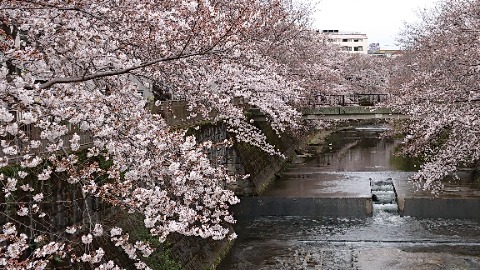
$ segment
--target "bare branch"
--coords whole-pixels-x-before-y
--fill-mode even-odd
[[[40,89],[45,89],[57,84],[75,83],[87,81],[100,78],[113,76],[125,74],[131,71],[150,66],[163,62],[172,61],[195,56],[204,55],[210,53],[207,51],[205,52],[200,52],[188,54],[181,54],[171,57],[162,58],[143,63],[139,65],[117,70],[108,71],[102,72],[98,72],[88,75],[78,76],[59,78],[55,78],[44,83],[39,86]]]

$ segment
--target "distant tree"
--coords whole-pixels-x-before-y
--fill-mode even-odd
[[[419,188],[437,191],[442,187],[441,180],[448,174],[456,171],[459,166],[470,166],[478,162],[480,155],[480,93],[479,89],[480,45],[480,2],[472,0],[447,0],[439,3],[436,8],[423,15],[423,24],[407,26],[401,40],[405,49],[401,57],[397,58],[392,82],[397,95],[396,107],[409,115],[411,119],[401,130],[406,136],[403,149],[404,153],[425,158],[426,162],[414,177]]]
[[[369,53],[373,53],[379,51],[380,49],[380,44],[378,43],[370,43],[369,46],[368,51]]]
[[[389,83],[391,64],[390,66],[391,59],[383,57],[378,57],[362,54],[348,54],[343,61],[343,66],[341,70],[342,77],[345,81],[345,92],[351,93],[372,94],[377,94],[386,93],[389,87]]]
[[[328,43],[328,37],[321,33],[316,32],[303,27],[290,28],[290,31],[283,32],[283,37],[278,39],[275,43],[269,46],[262,46],[264,49],[263,53],[282,65],[278,66],[284,70],[277,70],[290,81],[296,82],[302,89],[303,97],[312,97],[318,94],[334,94],[343,93],[344,89],[340,69],[344,64],[346,57],[344,53],[339,50],[338,46]]]

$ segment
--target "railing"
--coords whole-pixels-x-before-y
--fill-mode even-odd
[[[373,106],[380,103],[392,100],[393,96],[389,94],[354,94],[338,95],[318,94],[309,100],[309,106],[313,107],[326,106]]]
[[[27,154],[34,154],[43,157],[52,152],[47,148],[53,143],[45,139],[40,138],[42,129],[36,127],[32,124],[28,125],[21,125],[20,128],[28,140],[24,141],[14,136],[0,137],[0,140],[6,140],[7,142],[16,146],[19,154],[14,156],[6,155],[1,148],[0,151],[0,158],[8,157],[8,163],[11,164],[19,163],[22,159],[23,155]],[[173,128],[186,128],[197,125],[203,122],[206,119],[200,115],[192,116],[188,110],[188,105],[186,101],[180,100],[175,100],[173,101],[162,101],[159,107],[155,107],[151,108],[153,113],[161,114],[169,126]],[[93,139],[90,133],[82,131],[75,125],[66,125],[69,127],[67,133],[56,140],[57,141],[62,140],[63,144],[59,151],[71,152],[71,145],[70,141],[75,133],[80,137],[78,144],[80,145],[79,150],[85,149],[93,145]],[[30,149],[30,140],[40,141],[40,145],[34,149]],[[22,115],[19,113],[13,112],[16,120],[22,119]],[[242,100],[235,100],[235,103],[242,104]],[[214,119],[214,114],[212,113],[208,116]]]
[[[23,140],[9,135],[1,138],[1,139],[14,144],[17,148],[18,155],[6,155],[3,151],[3,147],[0,153],[0,158],[8,157],[8,163],[11,164],[19,163],[25,154],[34,154],[40,156],[45,156],[53,151],[48,149],[52,142],[46,139],[41,139],[41,129],[30,124],[20,126],[20,129],[28,140],[24,141]],[[56,140],[57,142],[62,141],[62,145],[58,151],[59,152],[64,151],[71,152],[71,140],[75,132],[80,138],[78,142],[79,150],[87,148],[93,144],[93,140],[90,134],[82,131],[76,126],[72,125],[68,125],[68,132]],[[31,141],[35,140],[41,143],[35,148],[31,148]]]

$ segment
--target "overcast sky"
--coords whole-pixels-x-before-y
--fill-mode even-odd
[[[402,27],[404,21],[409,22],[414,22],[418,17],[418,10],[434,6],[435,0],[320,0],[314,18],[315,20],[313,26],[316,29],[326,29],[361,32],[367,34],[370,43],[380,43],[381,49],[395,48],[395,38]]]

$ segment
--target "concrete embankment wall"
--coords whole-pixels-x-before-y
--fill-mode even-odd
[[[317,217],[323,216],[336,217],[342,217],[365,218],[372,215],[372,202],[371,198],[286,198],[264,197],[243,197],[240,205],[233,206],[233,212],[238,219],[249,218],[256,218],[264,216],[294,216]]]
[[[399,201],[399,211],[400,215],[427,218],[480,218],[480,202],[478,198],[420,198],[410,197],[408,198],[401,198],[401,204]]]
[[[257,195],[262,193],[275,179],[277,174],[289,161],[295,153],[295,149],[304,143],[306,139],[306,134],[298,134],[295,136],[284,134],[279,137],[272,129],[267,122],[258,122],[257,125],[264,133],[267,137],[268,142],[275,146],[286,158],[281,157],[269,154],[256,147],[243,143],[235,143],[235,149],[243,163],[246,173],[250,174],[249,181],[252,184],[253,192],[239,192],[238,195]]]
[[[473,218],[477,219],[480,218],[480,184],[471,178],[475,176],[469,171],[456,172],[460,179],[452,181],[444,181],[444,188],[437,194],[432,194],[429,190],[424,191],[416,190],[414,185],[405,179],[404,181],[396,180],[394,182],[395,191],[397,198],[399,214],[403,216],[410,216],[422,218],[453,218],[468,219]]]

